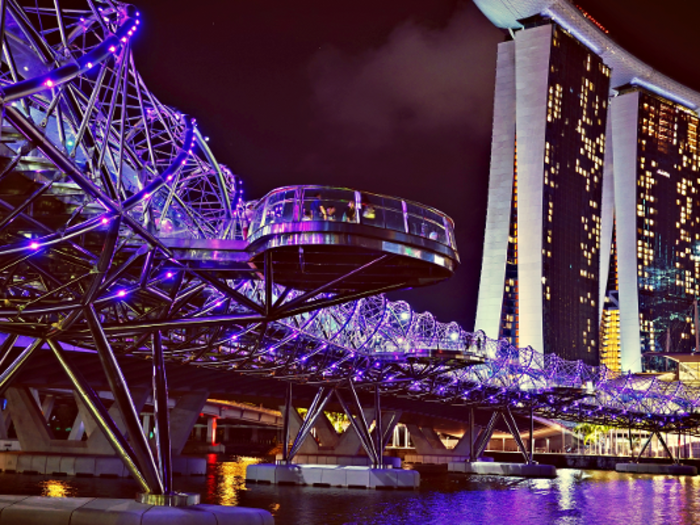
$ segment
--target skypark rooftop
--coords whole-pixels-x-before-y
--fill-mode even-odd
[[[601,57],[607,66],[611,67],[611,94],[615,95],[617,87],[629,84],[637,85],[693,110],[697,112],[700,107],[700,93],[689,88],[657,71],[621,47],[593,20],[568,0],[474,0],[476,5],[492,23],[498,27],[513,31],[523,28],[522,20],[538,15],[550,18],[592,51]]]

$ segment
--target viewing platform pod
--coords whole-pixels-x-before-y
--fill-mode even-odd
[[[255,205],[248,235],[248,248],[253,266],[262,270],[267,256],[275,283],[299,290],[313,290],[321,288],[328,293],[383,291],[435,284],[450,277],[459,263],[455,241],[453,220],[433,208],[399,198],[342,188],[315,186],[293,186],[273,190]]]

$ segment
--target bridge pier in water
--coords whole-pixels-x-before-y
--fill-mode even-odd
[[[673,454],[666,442],[661,432],[656,430],[650,432],[648,437],[635,460],[627,463],[618,463],[615,468],[616,471],[621,472],[643,474],[686,475],[693,476],[697,475],[698,471],[697,467],[689,465],[681,465],[678,456]],[[646,450],[650,445],[654,437],[660,442],[667,456],[672,462],[671,464],[645,463],[640,462],[640,461]],[[631,428],[630,430],[630,442],[631,440]]]
[[[0,470],[10,472],[104,477],[129,477],[130,473],[114,450],[105,434],[99,427],[81,399],[71,390],[55,388],[43,393],[37,389],[19,384],[8,388],[4,394],[8,405],[2,412],[5,451],[0,451]],[[204,475],[206,468],[206,459],[180,455],[206,399],[206,392],[194,392],[176,396],[177,401],[171,402],[170,415],[173,421],[172,444],[172,472],[176,475]],[[150,446],[154,446],[154,433],[149,432],[151,416],[147,404],[152,405],[149,392],[145,389],[134,389],[134,397],[136,410],[142,414],[142,427],[149,438]],[[52,409],[59,398],[61,410],[71,412],[70,403],[66,403],[72,396],[74,403],[72,410],[78,412],[69,428],[60,428],[64,423],[52,416]],[[106,412],[120,431],[124,432],[124,425],[115,402]],[[106,391],[97,396],[107,403],[111,397]],[[8,440],[8,433],[12,429],[16,439]]]
[[[550,465],[541,465],[534,461],[534,414],[530,408],[529,418],[528,447],[524,443],[515,418],[509,408],[494,410],[487,425],[474,441],[471,437],[470,456],[468,460],[448,462],[448,471],[457,474],[470,474],[497,475],[542,478],[553,478],[557,475],[556,468]],[[505,463],[490,461],[484,461],[480,458],[487,446],[495,429],[499,419],[504,422],[509,432],[515,441],[524,459],[524,463]],[[470,414],[470,431],[464,435],[473,436],[474,417],[472,408]]]
[[[386,446],[401,416],[401,411],[382,411],[378,385],[374,390],[374,406],[370,408],[363,407],[354,385],[351,380],[347,384],[347,392],[341,392],[339,388],[320,387],[303,420],[293,405],[292,384],[288,385],[285,405],[280,407],[283,415],[283,449],[275,464],[247,465],[246,481],[261,483],[346,487],[412,489],[419,487],[420,477],[417,471],[402,469],[400,458],[383,456]],[[324,408],[331,397],[335,397],[350,422],[349,428],[339,435],[324,413]],[[312,435],[312,430],[316,431],[317,438]]]

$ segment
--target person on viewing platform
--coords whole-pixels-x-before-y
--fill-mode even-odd
[[[303,213],[302,221],[309,221],[313,220],[313,214],[311,210],[305,209],[304,208]]]
[[[310,209],[314,220],[326,220],[327,216],[326,210],[322,204],[321,199],[321,192],[314,193],[314,199],[310,205]]]
[[[326,208],[326,219],[329,221],[336,221],[336,215],[335,217],[336,209],[334,206],[328,206],[328,208]]]
[[[254,214],[253,202],[246,203],[246,204],[242,214],[242,229],[244,240],[247,240],[249,233],[250,226],[251,227]]]
[[[371,204],[368,196],[364,194],[361,194],[362,217],[366,219],[373,220],[376,218],[376,212],[374,206]]]
[[[349,201],[347,206],[343,214],[342,219],[343,222],[356,222],[357,216],[357,210],[354,201]]]

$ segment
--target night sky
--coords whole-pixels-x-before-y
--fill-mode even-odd
[[[245,198],[258,198],[277,186],[299,184],[340,185],[412,199],[445,211],[454,219],[462,264],[453,278],[437,286],[392,294],[392,298],[406,299],[417,311],[430,310],[442,321],[456,321],[471,330],[475,315],[486,208],[496,45],[506,37],[471,2],[442,0],[204,0],[200,1],[144,0],[133,2],[141,9],[142,28],[135,40],[135,61],[149,88],[163,102],[197,118],[201,132],[208,137],[216,157],[244,180]],[[617,42],[658,70],[700,91],[700,40],[696,26],[700,17],[700,2],[693,0],[578,0],[578,4],[605,26]]]

